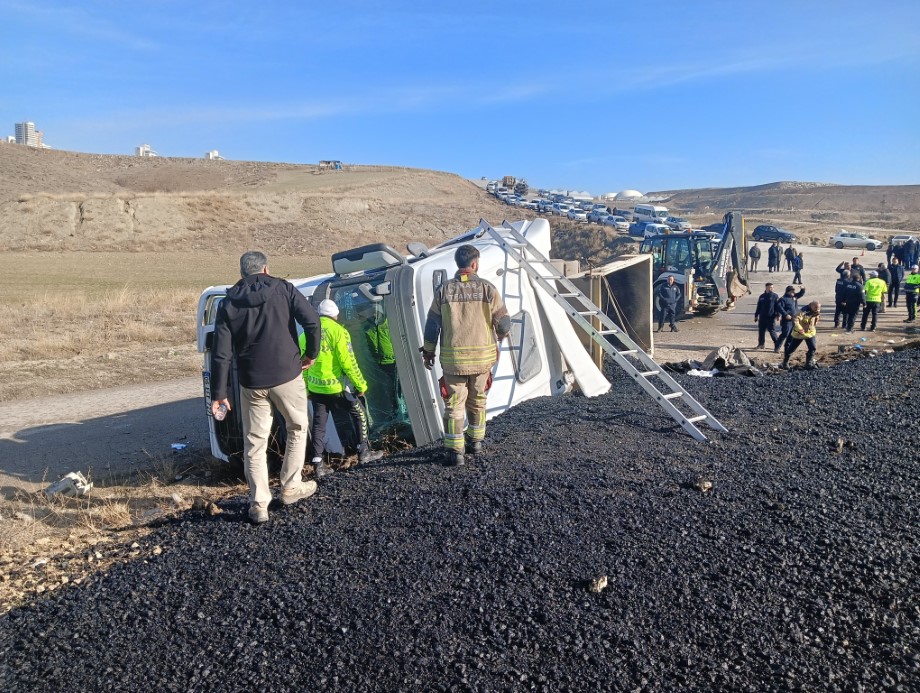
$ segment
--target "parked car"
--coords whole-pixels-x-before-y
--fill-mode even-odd
[[[909,235],[895,235],[890,238],[889,243],[890,247],[897,247],[902,245],[911,239],[916,240],[915,236]]]
[[[666,224],[672,229],[676,231],[688,231],[691,227],[689,222],[684,218],[673,216],[667,216],[664,222]]]
[[[567,218],[574,221],[582,221],[587,222],[587,213],[584,209],[576,207],[571,207],[567,213]]]
[[[623,216],[607,215],[602,221],[603,225],[613,227],[619,231],[629,231],[629,223]]]
[[[571,206],[565,203],[556,203],[553,208],[553,214],[559,216],[566,216],[571,208]]]
[[[592,209],[587,215],[587,220],[597,223],[602,223],[604,218],[610,215],[606,210],[598,209]]]
[[[778,240],[784,243],[794,242],[798,240],[793,233],[778,227],[770,225],[759,225],[754,230],[752,236],[755,241],[769,241]]]
[[[830,243],[836,248],[841,249],[847,247],[865,248],[867,250],[875,250],[882,247],[883,242],[861,233],[849,232],[841,229],[838,233],[830,238]]]
[[[665,224],[655,223],[647,223],[644,228],[642,237],[649,238],[647,237],[673,233],[673,229],[669,226]]]

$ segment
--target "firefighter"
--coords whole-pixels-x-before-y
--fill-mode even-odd
[[[876,331],[878,311],[885,293],[887,292],[887,285],[883,280],[879,278],[877,271],[869,271],[869,278],[864,287],[865,295],[865,304],[862,317],[861,326],[861,331],[865,331],[870,314],[872,318],[870,331]]]
[[[340,311],[335,302],[325,298],[318,307],[322,332],[319,355],[304,376],[313,410],[312,437],[314,474],[318,480],[334,471],[325,463],[323,455],[326,449],[326,429],[330,412],[334,410],[344,411],[350,417],[358,438],[358,463],[362,464],[378,460],[384,456],[382,452],[372,450],[368,438],[368,427],[366,415],[360,399],[367,390],[367,384],[355,359],[349,332],[336,321]],[[346,376],[356,392],[351,392],[345,385]]]
[[[432,370],[436,355],[435,350],[440,342],[440,362],[443,373],[444,415],[444,445],[446,462],[451,465],[465,465],[465,452],[475,455],[480,452],[486,429],[486,399],[492,368],[498,357],[497,339],[499,343],[510,333],[511,321],[498,289],[489,282],[478,277],[479,252],[473,245],[462,245],[454,252],[458,270],[453,278],[438,287],[428,312],[421,351],[425,368]],[[464,432],[464,413],[469,425]]]
[[[816,325],[820,317],[820,305],[819,301],[813,301],[803,310],[797,313],[792,320],[793,326],[789,339],[786,343],[783,361],[780,368],[788,369],[790,356],[804,340],[808,349],[805,366],[808,369],[818,368],[815,362],[816,348]]]
[[[903,322],[914,322],[916,318],[916,307],[918,299],[918,292],[920,292],[920,267],[914,264],[911,268],[911,273],[905,278],[903,288],[907,306],[908,318]]]

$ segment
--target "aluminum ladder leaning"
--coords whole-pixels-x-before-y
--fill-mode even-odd
[[[597,306],[553,265],[551,261],[529,242],[523,234],[505,220],[499,231],[483,219],[479,224],[521,268],[564,309],[572,320],[612,358],[614,362],[628,374],[686,431],[695,439],[701,441],[708,440],[695,424],[702,422],[718,432],[727,432],[727,428],[722,424],[686,391]],[[693,413],[687,415],[675,405],[678,400]],[[612,336],[626,348],[620,349],[609,341],[608,336]],[[587,318],[595,318],[603,327],[598,331]],[[661,389],[651,378],[656,377],[665,386]],[[635,359],[643,370],[638,369],[630,359]]]

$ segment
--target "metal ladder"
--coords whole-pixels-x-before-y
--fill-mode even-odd
[[[540,287],[547,291],[577,325],[585,332],[686,431],[695,439],[701,441],[708,440],[695,424],[702,422],[718,432],[727,432],[727,428],[722,424],[686,391],[597,306],[569,280],[516,229],[505,220],[500,231],[482,219],[479,226],[498,243]],[[693,413],[688,416],[674,404],[679,400]],[[608,336],[614,336],[625,348],[620,349],[608,340]],[[599,331],[590,323],[588,317],[598,320],[602,327]],[[652,380],[655,376],[666,387],[660,388]],[[639,370],[628,357],[636,360],[643,370]]]

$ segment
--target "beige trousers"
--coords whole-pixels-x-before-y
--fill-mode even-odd
[[[272,403],[286,422],[287,439],[284,458],[280,474],[281,489],[296,488],[302,482],[301,473],[304,465],[309,432],[309,425],[306,389],[301,375],[291,381],[271,388],[257,389],[241,388],[241,408],[244,437],[244,471],[250,490],[250,503],[267,505],[272,499],[269,483],[267,456],[267,446],[273,420]]]
[[[486,425],[486,408],[487,394],[486,387],[490,371],[484,373],[471,375],[457,375],[443,374],[448,393],[445,403],[444,420],[444,446],[446,450],[463,453],[465,445],[464,436],[472,442],[484,440]],[[464,418],[467,418],[468,426],[464,432]]]

